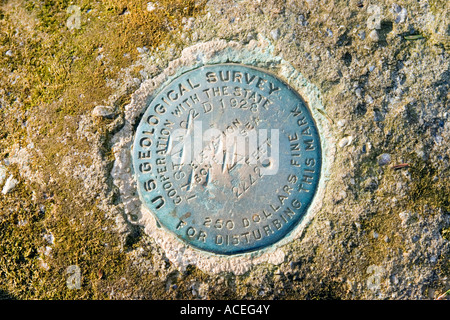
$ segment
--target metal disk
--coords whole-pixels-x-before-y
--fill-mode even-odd
[[[235,64],[221,64],[205,66],[182,74],[158,92],[146,108],[136,132],[132,153],[134,170],[140,198],[145,206],[152,212],[160,225],[186,243],[196,248],[217,254],[230,255],[253,251],[272,245],[288,235],[299,223],[306,213],[318,186],[321,168],[321,142],[315,123],[307,106],[301,96],[285,83],[273,75],[256,68]]]

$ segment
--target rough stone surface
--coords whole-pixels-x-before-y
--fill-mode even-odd
[[[198,299],[435,299],[450,289],[450,193],[449,36],[449,9],[446,1],[370,1],[236,0],[212,0],[203,2],[181,1],[176,3],[143,1],[134,7],[112,1],[111,5],[80,3],[80,18],[63,3],[50,7],[10,0],[0,5],[0,84],[0,119],[4,125],[0,130],[0,170],[18,180],[14,189],[0,196],[1,255],[0,260],[0,296],[23,298]],[[300,231],[271,252],[235,260],[204,256],[168,240],[151,217],[141,210],[130,168],[129,149],[142,106],[161,85],[182,71],[201,64],[228,61],[239,62],[272,70],[297,89],[305,91],[316,118],[323,123],[323,133],[331,156],[315,212]],[[83,277],[79,289],[69,290],[65,280],[78,267]],[[95,106],[112,106],[114,113],[92,117]],[[68,18],[72,28],[65,27]]]

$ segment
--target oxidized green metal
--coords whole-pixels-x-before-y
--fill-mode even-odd
[[[137,129],[132,151],[133,164],[139,195],[143,203],[154,215],[161,226],[192,247],[217,254],[230,255],[253,251],[272,245],[287,236],[299,223],[305,215],[316,192],[320,178],[322,161],[320,137],[313,118],[306,104],[299,94],[277,77],[260,69],[236,64],[220,64],[205,66],[185,73],[173,80],[157,94],[147,106]]]

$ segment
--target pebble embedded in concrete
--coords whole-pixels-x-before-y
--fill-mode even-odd
[[[383,153],[383,154],[379,156],[378,160],[378,164],[382,166],[389,164],[391,160],[391,158],[390,154],[386,153]]]
[[[340,140],[338,145],[342,148],[347,146],[351,144],[353,139],[353,137],[351,136],[347,136],[345,137]]]
[[[2,165],[0,165],[0,186],[2,185],[6,177],[6,172],[7,172],[6,168]]]
[[[6,181],[4,187],[3,185],[2,193],[5,195],[10,192],[17,186],[18,182],[13,176],[14,175],[10,175],[10,176]]]
[[[146,10],[150,12],[154,11],[156,8],[156,7],[155,3],[151,2],[148,2],[147,5]]]
[[[278,28],[273,30],[270,33],[270,34],[273,39],[274,40],[278,40],[280,36],[280,31]]]
[[[92,114],[94,117],[105,118],[112,118],[114,115],[114,108],[113,108],[109,106],[97,106],[93,109]]]
[[[375,42],[379,41],[379,36],[377,30],[372,30],[369,34],[368,36],[371,40]]]

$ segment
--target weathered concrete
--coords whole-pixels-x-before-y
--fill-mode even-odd
[[[130,53],[126,45],[116,47],[89,39],[102,24],[83,6],[80,29],[72,20],[69,30],[59,31],[42,8],[2,5],[3,25],[13,30],[16,22],[26,18],[27,24],[17,29],[27,50],[22,50],[17,36],[1,34],[5,40],[0,49],[7,87],[0,89],[2,119],[5,124],[0,141],[4,151],[0,155],[5,168],[2,181],[11,175],[19,180],[16,187],[0,198],[2,210],[1,225],[7,237],[2,242],[7,260],[1,260],[0,287],[17,297],[189,298],[421,299],[432,299],[450,289],[449,194],[450,153],[449,94],[449,10],[447,2],[433,1],[325,1],[303,1],[211,0],[193,16],[179,15],[179,25],[172,21],[167,42],[154,38]],[[205,255],[168,238],[145,211],[141,211],[130,166],[129,150],[142,107],[163,84],[182,72],[203,64],[229,61],[258,66],[274,72],[306,97],[321,128],[327,164],[320,194],[308,222],[274,250],[255,257],[250,255],[229,259]],[[31,34],[36,25],[41,27],[35,36],[57,45],[66,36],[72,46],[88,43],[89,53],[80,50],[55,59],[43,52],[44,67],[39,73],[52,68],[54,78],[43,76],[37,82],[19,61],[35,61]],[[158,13],[158,7],[142,3],[142,7],[117,8],[114,17],[103,7],[95,5],[95,13],[116,21]],[[81,289],[67,290],[65,269],[71,265],[79,265],[83,278]],[[87,66],[105,73],[91,73],[95,83],[83,83]],[[143,30],[128,22],[135,33],[122,33],[126,40],[151,28]],[[23,273],[20,263],[26,263],[35,275]],[[54,237],[51,244],[41,236],[50,232]],[[61,24],[68,16],[64,13],[54,17]],[[30,92],[29,96],[21,95],[18,84]],[[52,277],[61,277],[59,284],[49,281]],[[34,287],[33,295],[20,288]],[[46,81],[47,92],[37,85]],[[73,61],[64,68],[65,59]]]

